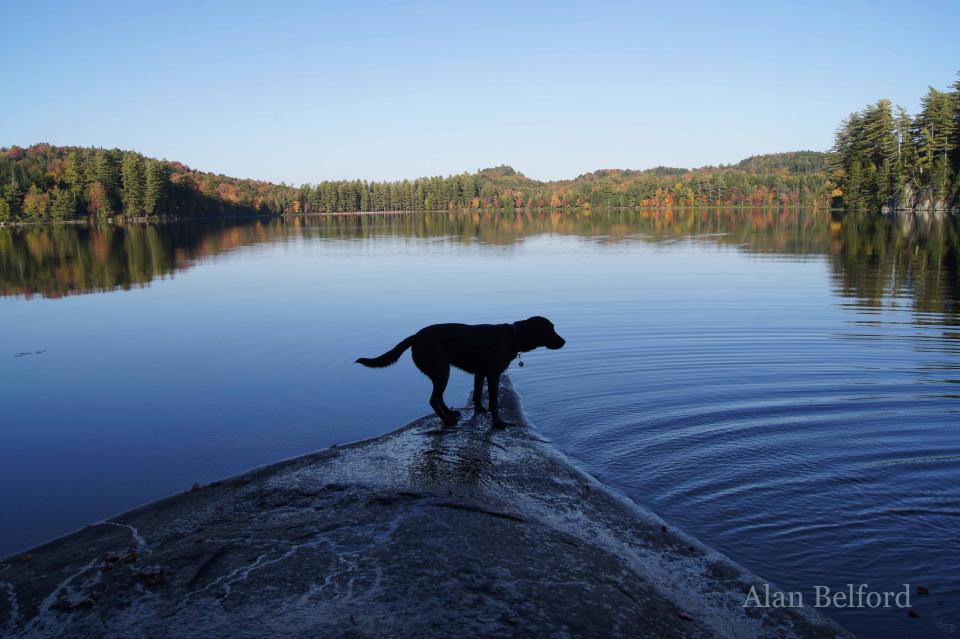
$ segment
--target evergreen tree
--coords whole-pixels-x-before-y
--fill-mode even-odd
[[[75,216],[77,209],[77,202],[75,194],[72,189],[60,189],[55,187],[52,192],[52,199],[50,207],[50,214],[52,219],[59,220],[71,219]]]
[[[953,117],[953,133],[951,161],[955,178],[954,180],[960,190],[960,172],[960,72],[958,70],[957,79],[952,86],[953,90],[951,94],[952,99]]]
[[[874,175],[874,182],[872,189],[874,196],[873,206],[883,206],[893,195],[892,165],[890,158],[884,158],[880,166],[876,171]]]
[[[123,210],[125,215],[132,216],[140,215],[144,210],[144,190],[145,192],[143,162],[142,157],[135,153],[124,153],[122,161],[121,170]]]
[[[323,204],[322,191],[321,187],[319,185],[315,188],[310,188],[308,191],[308,208],[311,213],[320,213],[324,212]]]
[[[9,182],[3,187],[3,198],[6,202],[11,212],[11,218],[15,218],[20,210],[20,205],[23,195],[14,172],[11,172],[11,177]]]
[[[902,106],[898,106],[896,118],[897,158],[893,171],[893,183],[896,194],[900,195],[904,187],[912,177],[912,169],[915,158],[913,142],[911,131],[912,127],[912,121],[908,113]]]
[[[464,173],[462,177],[462,185],[464,204],[467,207],[471,207],[474,198],[477,197],[477,193],[476,182],[473,175],[466,173]]]
[[[165,211],[165,206],[168,190],[169,177],[166,163],[158,160],[147,160],[145,170],[145,179],[143,203],[143,210],[148,215],[156,215]]]
[[[75,192],[82,191],[84,187],[83,178],[83,167],[79,155],[75,150],[68,154],[64,174],[64,179],[67,185]]]
[[[364,182],[361,189],[360,198],[360,210],[365,212],[370,210],[370,196],[369,185],[365,182]]]
[[[946,154],[937,155],[932,168],[930,183],[932,197],[936,200],[946,201],[952,195],[951,175],[950,164]]]
[[[117,185],[118,181],[116,167],[112,157],[105,151],[100,149],[95,152],[93,167],[94,181],[103,186],[103,198],[99,198],[101,190],[97,190],[98,200],[94,206],[96,214],[108,214],[116,209],[114,204],[119,201]]]
[[[213,199],[219,199],[218,185],[218,181],[214,175],[210,174],[206,174],[202,179],[201,186],[201,192],[207,197]]]
[[[950,94],[942,92],[930,87],[927,94],[921,101],[921,110],[915,121],[915,141],[918,152],[918,162],[923,172],[932,172],[937,157],[942,157],[946,162],[954,146],[955,123],[954,118],[954,98]]]
[[[863,178],[862,167],[860,160],[855,158],[851,163],[843,188],[843,195],[844,203],[855,208],[862,206],[863,197],[862,194],[862,182]]]

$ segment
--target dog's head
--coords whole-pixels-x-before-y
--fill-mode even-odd
[[[516,323],[521,329],[520,333],[522,344],[522,350],[532,350],[542,346],[552,350],[561,349],[565,344],[565,340],[556,333],[553,323],[544,317],[539,316],[535,316],[530,318]]]

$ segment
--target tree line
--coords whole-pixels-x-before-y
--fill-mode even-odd
[[[809,152],[785,153],[764,166],[760,156],[747,159],[737,165],[701,168],[692,170],[663,167],[641,171],[621,170],[604,170],[582,175],[567,181],[543,182],[530,179],[508,166],[495,167],[474,173],[389,182],[345,181],[326,181],[300,187],[294,208],[299,213],[363,212],[465,209],[565,208],[572,207],[634,208],[648,206],[760,206],[828,203],[825,168],[825,153]],[[804,158],[798,162],[790,162],[798,157]]]
[[[902,106],[893,106],[890,100],[882,99],[845,119],[837,130],[829,164],[833,194],[845,207],[875,209],[883,207],[939,210],[956,207],[960,200],[960,75],[948,92],[931,87],[921,101],[920,112],[912,117]]]
[[[572,180],[544,182],[531,179],[505,165],[470,173],[395,181],[338,180],[297,187],[196,171],[178,162],[148,158],[136,152],[39,144],[24,149],[16,146],[0,149],[0,221],[59,220],[82,218],[213,217],[227,215],[260,214],[268,215],[354,212],[603,207],[618,208],[731,205],[742,206],[821,205],[829,202],[824,153],[810,151],[756,156],[733,165],[692,169],[661,167],[645,170],[604,170],[583,174]]]
[[[148,158],[136,152],[116,149],[57,147],[47,144],[37,144],[25,149],[17,146],[0,149],[0,221],[31,220],[63,220],[86,218],[200,217],[253,214],[280,214],[290,209],[297,192],[292,187],[195,171],[182,163]]]

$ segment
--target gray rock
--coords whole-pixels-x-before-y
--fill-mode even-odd
[[[501,386],[503,415],[520,426],[492,431],[489,419],[466,410],[457,428],[445,429],[431,415],[386,435],[285,461],[156,502],[0,562],[0,635],[14,637],[723,637],[831,637],[852,635],[810,609],[743,608],[749,586],[762,583],[757,577],[604,486],[572,464],[525,423],[518,397],[507,379]]]

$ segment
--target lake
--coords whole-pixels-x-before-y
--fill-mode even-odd
[[[872,589],[897,590],[905,583],[929,586],[931,595],[913,599],[922,617],[910,620],[904,610],[829,609],[824,612],[864,637],[955,637],[960,630],[960,236],[957,221],[798,209],[459,212],[161,224],[0,228],[0,557],[159,497],[290,456],[386,432],[428,411],[429,384],[406,355],[390,369],[371,370],[353,364],[354,358],[378,355],[424,325],[438,322],[499,323],[545,314],[568,341],[564,350],[529,352],[510,372],[532,422],[577,463],[603,481],[784,588],[812,593],[813,586],[868,583]],[[446,396],[449,404],[464,406],[472,378],[454,372]]]

